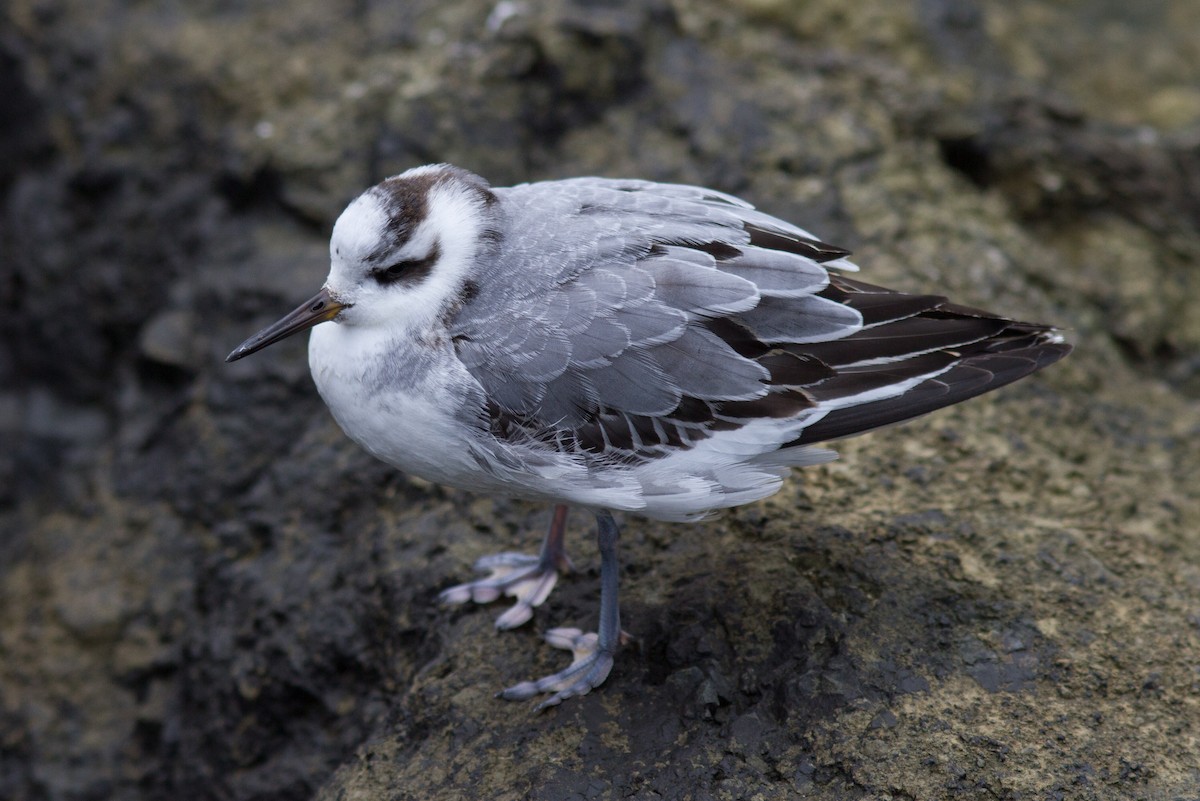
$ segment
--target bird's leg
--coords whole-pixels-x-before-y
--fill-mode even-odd
[[[505,630],[520,626],[532,617],[533,609],[546,599],[556,584],[560,572],[571,572],[573,566],[565,551],[563,542],[568,511],[567,505],[560,504],[555,507],[539,556],[508,552],[483,557],[476,562],[475,570],[490,572],[486,577],[449,588],[440,594],[440,600],[449,603],[463,603],[469,600],[479,603],[489,603],[504,595],[517,598],[515,604],[498,617],[495,624],[498,629]]]
[[[551,646],[573,651],[574,656],[572,664],[562,671],[536,681],[523,682],[503,690],[499,696],[509,700],[525,700],[545,691],[555,693],[538,705],[538,710],[561,703],[564,699],[585,694],[603,683],[612,667],[614,654],[621,638],[618,591],[619,569],[616,548],[618,536],[618,526],[608,511],[601,511],[596,513],[598,525],[597,541],[601,558],[601,589],[599,631],[595,633],[586,633],[574,628],[551,629],[544,637]]]

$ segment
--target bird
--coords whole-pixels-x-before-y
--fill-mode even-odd
[[[440,597],[450,604],[516,598],[495,624],[505,630],[526,623],[571,565],[563,544],[568,508],[581,507],[595,516],[601,590],[598,629],[553,628],[543,635],[550,645],[572,651],[573,662],[560,672],[503,689],[497,696],[516,701],[542,697],[539,710],[589,692],[606,680],[621,642],[617,511],[665,521],[691,522],[775,494],[792,468],[825,463],[837,455],[822,444],[904,421],[996,389],[1052,364],[1071,352],[1059,329],[952,303],[942,295],[905,293],[862,282],[848,252],[723,191],[643,180],[584,177],[499,187],[458,166],[435,164],[412,168],[369,188],[350,203],[332,227],[329,276],[317,294],[231,351],[230,363],[309,328],[309,364],[316,387],[342,430],[370,453],[400,470],[451,487],[554,504],[551,521],[538,555],[503,553],[480,559],[475,568],[490,575],[446,589]]]

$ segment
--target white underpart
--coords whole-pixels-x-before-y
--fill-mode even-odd
[[[396,343],[391,333],[376,326],[325,325],[314,327],[309,344],[309,363],[315,384],[337,422],[348,435],[376,457],[432,481],[463,487],[462,477],[479,471],[477,463],[470,455],[470,430],[445,411],[458,403],[461,393],[454,385],[454,375],[431,370],[424,381],[414,384],[381,384],[377,379],[377,368]]]

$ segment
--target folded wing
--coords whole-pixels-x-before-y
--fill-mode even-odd
[[[500,440],[524,440],[627,465],[662,458],[718,438],[755,444],[741,456],[782,465],[815,462],[810,444],[896,423],[997,388],[1056,361],[1070,350],[1049,327],[1019,322],[948,303],[944,297],[900,293],[852,280],[848,253],[728,196],[698,188],[632,181],[576,180],[498,190],[510,222],[500,261],[488,266],[474,299],[461,310],[451,326],[459,357],[485,390],[489,425]]]

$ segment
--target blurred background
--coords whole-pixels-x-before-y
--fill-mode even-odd
[[[1200,793],[1200,44],[1200,2],[1092,0],[440,0],[311,2],[7,0],[0,20],[0,799],[606,798],[1193,799]],[[568,542],[578,568],[522,631],[495,635],[492,609],[439,607],[436,591],[468,578],[475,557],[498,550],[535,550],[550,510],[441,489],[376,463],[339,433],[311,385],[301,337],[229,366],[222,359],[241,340],[315,292],[325,277],[331,223],[349,199],[383,177],[436,160],[474,169],[496,185],[589,174],[696,183],[735,193],[854,252],[865,280],[1066,326],[1075,354],[1025,382],[920,421],[839,444],[840,462],[798,473],[779,496],[691,527],[628,519],[622,536],[624,627],[634,636],[602,689],[542,715],[491,698],[498,688],[563,666],[537,634],[552,625],[594,626],[597,567],[585,514],[573,517]]]

